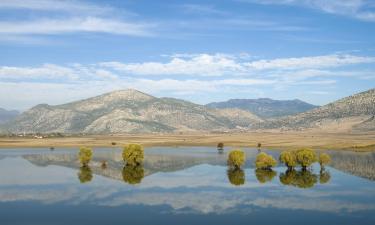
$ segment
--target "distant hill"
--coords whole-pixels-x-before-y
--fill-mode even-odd
[[[225,130],[239,128],[247,128],[262,121],[261,119],[249,112],[238,109],[214,109],[182,100],[170,98],[157,98],[136,90],[128,89],[129,90],[116,91],[91,98],[66,104],[53,106],[45,104],[38,105],[25,112],[20,115],[13,121],[4,125],[3,130],[14,133],[33,133],[37,132],[44,133],[58,132],[65,133],[140,133],[161,132],[184,131],[202,131]]]
[[[13,119],[18,115],[19,115],[19,112],[15,110],[8,110],[1,108],[0,109],[0,123],[4,123]]]
[[[312,110],[295,115],[266,121],[260,124],[260,129],[301,129],[316,128],[326,130],[338,131],[339,129],[351,131],[351,130],[358,131],[375,131],[375,123],[374,119],[375,111],[375,89],[371,89],[339,100]]]
[[[261,98],[257,99],[231,99],[227,101],[221,102],[215,102],[205,105],[212,108],[237,108],[245,110],[253,113],[260,117],[265,119],[285,116],[292,115],[310,110],[319,106],[317,106],[307,103],[297,99],[293,100],[275,100],[267,98]]]

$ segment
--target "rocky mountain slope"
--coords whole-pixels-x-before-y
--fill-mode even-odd
[[[0,123],[4,123],[15,118],[19,113],[18,111],[14,110],[8,110],[1,108],[0,109]]]
[[[37,132],[44,133],[58,132],[67,133],[138,133],[184,131],[202,131],[225,130],[243,127],[247,128],[263,120],[250,113],[239,109],[213,109],[186,101],[170,98],[157,98],[147,94],[134,90],[130,89],[128,90],[116,91],[95,97],[66,104],[53,106],[45,104],[38,105],[23,113],[10,123],[5,124],[2,129],[13,133],[33,133]]]
[[[231,99],[227,101],[221,102],[215,102],[205,105],[212,108],[237,108],[245,110],[251,112],[264,119],[284,116],[291,115],[307,111],[317,107],[317,106],[307,103],[297,99],[293,100],[275,100],[267,98],[261,98],[257,99]]]
[[[374,120],[375,110],[375,89],[371,89],[339,100],[321,107],[302,113],[295,115],[266,121],[260,124],[259,129],[300,129],[315,128],[327,130],[333,130],[337,131],[339,129],[366,131],[375,130],[375,124]]]

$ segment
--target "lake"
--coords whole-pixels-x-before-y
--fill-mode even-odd
[[[341,224],[375,224],[375,154],[350,152],[328,151],[332,158],[332,164],[321,171],[319,165],[315,165],[308,171],[286,171],[286,167],[280,164],[272,171],[258,171],[253,166],[258,149],[244,149],[248,159],[243,170],[232,171],[227,169],[226,163],[228,147],[220,154],[216,148],[204,147],[153,147],[145,149],[145,161],[143,167],[124,167],[121,156],[121,148],[94,148],[94,156],[89,168],[81,168],[77,160],[78,149],[21,148],[0,150],[0,223],[5,225],[22,224],[63,224],[67,225],[126,224],[245,224]],[[279,150],[263,150],[278,158]]]

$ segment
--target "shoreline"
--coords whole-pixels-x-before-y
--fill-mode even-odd
[[[375,132],[361,133],[335,133],[313,132],[252,132],[248,133],[238,133],[216,134],[209,133],[191,134],[139,134],[97,135],[58,137],[38,139],[29,137],[0,137],[0,148],[41,147],[77,147],[81,146],[98,147],[120,147],[130,143],[140,143],[146,147],[159,146],[216,146],[218,142],[223,142],[225,146],[240,147],[256,147],[259,142],[264,147],[268,148],[293,149],[307,147],[315,149],[323,149],[361,151],[375,151]]]

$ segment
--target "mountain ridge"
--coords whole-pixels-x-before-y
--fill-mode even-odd
[[[108,93],[93,97],[60,105],[56,105],[40,104],[23,113],[10,123],[6,124],[6,131],[14,133],[49,133],[53,132],[72,133],[141,133],[158,132],[216,130],[223,130],[234,129],[238,127],[248,127],[263,120],[252,114],[238,109],[231,109],[228,116],[228,110],[213,109],[187,101],[171,98],[158,98],[133,89],[128,89]]]
[[[288,100],[276,100],[268,98],[260,98],[256,99],[230,99],[226,101],[218,102],[213,102],[205,105],[212,108],[237,108],[248,111],[264,119],[279,117],[296,114],[302,112],[318,107],[314,105],[310,104],[298,99]]]

